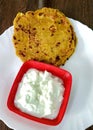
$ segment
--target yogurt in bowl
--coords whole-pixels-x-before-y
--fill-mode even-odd
[[[29,114],[37,117],[42,118],[55,119],[58,114],[63,98],[63,96],[65,88],[64,89],[63,81],[59,78],[53,75],[49,72],[45,70],[43,72],[36,69],[32,69],[32,68],[25,73],[20,83],[19,84],[17,92],[15,98],[14,102],[16,107],[18,108],[22,111]]]
[[[44,124],[51,125],[56,125],[60,123],[64,115],[67,105],[70,93],[72,81],[72,77],[70,73],[67,71],[63,69],[61,69],[52,65],[46,64],[41,62],[33,61],[28,61],[23,64],[18,73],[13,84],[7,101],[7,105],[10,110],[22,116],[27,118]]]

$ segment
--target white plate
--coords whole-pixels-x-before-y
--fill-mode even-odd
[[[71,93],[70,98],[66,112],[62,122],[57,126],[51,127],[53,126],[48,126],[40,124],[22,117],[12,112],[8,109],[6,104],[8,95],[13,82],[16,75],[22,63],[19,58],[15,55],[15,51],[12,42],[13,27],[11,27],[4,32],[0,37],[0,119],[4,121],[9,127],[15,130],[83,130],[93,124],[93,100],[92,102],[93,96],[93,31],[86,26],[79,22],[72,19],[70,19],[72,23],[76,33],[78,40],[78,42],[75,53],[70,58],[63,67],[64,68],[71,72],[73,77],[73,81]]]

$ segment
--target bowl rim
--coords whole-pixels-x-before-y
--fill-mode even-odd
[[[19,70],[13,83],[10,91],[8,97],[7,102],[7,106],[9,110],[21,116],[34,121],[48,125],[50,125],[54,126],[59,124],[62,120],[64,116],[67,106],[70,94],[72,83],[72,77],[71,73],[66,70],[62,68],[57,67],[52,65],[41,62],[36,61],[32,60],[30,60],[23,63],[23,64]],[[15,96],[17,91],[18,85],[22,78],[24,74],[29,69],[30,69],[33,68],[37,69],[41,71],[45,71],[45,70],[62,79],[64,84],[65,89],[64,93],[63,97],[64,96],[59,112],[56,118],[55,119],[39,118],[28,114],[23,112],[16,107],[14,103]]]

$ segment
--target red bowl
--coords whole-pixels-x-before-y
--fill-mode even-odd
[[[7,105],[9,109],[17,114],[22,115],[20,116],[25,117],[31,120],[37,121],[37,122],[49,125],[58,125],[62,120],[66,110],[68,101],[70,94],[71,87],[72,83],[72,78],[71,74],[67,71],[63,69],[59,68],[49,64],[41,63],[43,62],[31,61],[32,60],[25,62],[20,69],[15,79],[10,92],[8,97],[7,104]],[[46,70],[56,76],[63,80],[64,85],[65,89],[64,94],[64,98],[61,105],[59,112],[56,118],[54,119],[53,119],[37,118],[37,117],[29,115],[29,114],[24,113],[17,108],[14,104],[14,101],[18,86],[18,85],[22,78],[24,74],[24,72],[25,74],[27,70],[31,68],[34,68],[41,71],[45,71]]]

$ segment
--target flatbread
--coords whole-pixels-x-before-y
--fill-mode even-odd
[[[57,66],[59,66],[65,64],[66,60],[74,53],[76,46],[76,36],[72,26],[70,22],[66,16],[63,13],[56,9],[48,8],[44,7],[44,8],[36,10],[37,11],[29,11],[24,14],[22,13],[18,13],[13,22],[14,26],[13,43],[16,51],[17,57],[18,55],[23,62],[24,62],[28,60],[35,60],[40,61],[51,64]]]

